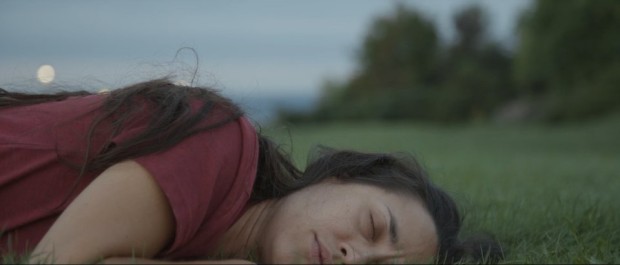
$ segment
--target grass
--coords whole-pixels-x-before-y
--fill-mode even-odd
[[[282,126],[263,130],[276,140],[288,146],[299,165],[303,166],[309,149],[318,144],[340,148],[349,148],[365,151],[392,152],[406,152],[414,154],[426,167],[434,180],[454,196],[465,214],[464,233],[484,232],[493,233],[506,249],[506,263],[620,263],[620,157],[620,116],[616,115],[592,122],[556,125],[499,126],[478,124],[455,126],[437,126],[425,124],[395,123],[343,123],[324,125]]]

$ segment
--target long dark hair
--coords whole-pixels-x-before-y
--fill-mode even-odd
[[[256,203],[264,200],[281,198],[295,191],[317,183],[327,178],[334,177],[342,181],[364,183],[378,186],[392,191],[403,192],[420,199],[434,220],[439,240],[439,251],[436,262],[445,263],[453,263],[468,259],[477,262],[497,262],[503,257],[503,253],[497,242],[491,239],[461,241],[458,237],[462,223],[461,215],[456,204],[450,196],[431,182],[423,169],[413,158],[391,154],[370,153],[322,148],[317,149],[304,172],[297,169],[287,153],[276,143],[259,133],[259,156],[258,169],[250,203]],[[100,112],[93,120],[88,133],[89,140],[102,123],[110,123],[112,127],[110,138],[141,110],[135,107],[138,100],[148,102],[151,107],[151,119],[148,127],[144,131],[132,138],[113,146],[109,143],[90,157],[90,144],[87,146],[83,163],[77,167],[80,177],[86,172],[100,171],[116,163],[166,149],[178,143],[187,137],[197,133],[224,125],[242,116],[243,112],[238,106],[212,89],[204,87],[193,87],[177,85],[166,79],[157,79],[114,90],[109,94],[100,108]],[[0,109],[25,105],[64,100],[70,97],[91,95],[93,93],[84,91],[49,94],[30,94],[10,92],[0,88]],[[227,114],[222,119],[203,126],[198,126],[215,107],[225,110]],[[191,106],[195,104],[199,106],[195,111]]]
[[[241,110],[227,99],[220,96],[212,90],[204,88],[201,89],[175,85],[164,78],[132,85],[110,92],[100,108],[100,112],[94,119],[89,127],[85,158],[81,167],[81,173],[92,171],[100,171],[118,162],[166,149],[176,144],[188,136],[226,124],[242,115]],[[131,120],[140,111],[138,101],[145,102],[149,106],[150,120],[146,129],[132,138],[111,146],[109,142],[105,144],[103,150],[98,150],[93,157],[87,157],[91,153],[90,144],[92,136],[104,123],[109,123],[111,127],[109,139],[121,130],[127,121]],[[92,93],[84,91],[70,92],[62,92],[54,94],[30,94],[11,92],[0,89],[0,108],[3,108],[64,100],[70,97],[91,95]],[[196,126],[209,112],[216,105],[227,110],[227,115],[224,119],[202,127]],[[192,111],[190,104],[196,102],[199,106],[198,111]]]
[[[222,126],[242,116],[242,110],[229,99],[221,96],[213,89],[206,87],[194,87],[178,85],[166,79],[156,79],[113,90],[109,93],[89,127],[83,161],[78,165],[65,161],[71,166],[79,170],[79,178],[88,172],[96,172],[101,171],[119,162],[167,149],[194,134]],[[275,143],[259,133],[259,160],[256,184],[250,200],[255,202],[278,197],[286,191],[288,185],[300,177],[301,173],[293,164],[286,153]],[[94,93],[85,91],[63,92],[52,94],[34,94],[11,92],[0,88],[0,109],[56,101],[62,101],[72,97],[92,95]],[[132,138],[115,144],[110,141],[114,135],[122,130],[124,125],[135,117],[142,110],[137,102],[146,102],[149,107],[150,117],[148,128]],[[92,135],[104,124],[112,125],[107,141],[101,150],[91,150]],[[224,110],[223,118],[206,125],[198,126],[215,107]],[[199,107],[193,111],[192,105]]]

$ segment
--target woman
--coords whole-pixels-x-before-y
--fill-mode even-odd
[[[492,241],[463,243],[457,238],[461,224],[460,216],[452,199],[428,180],[424,172],[415,162],[389,155],[322,149],[316,159],[301,174],[273,142],[256,132],[237,106],[209,89],[178,86],[166,80],[156,80],[134,85],[105,94],[78,92],[49,95],[32,95],[0,91],[0,226],[3,231],[0,238],[0,253],[18,255],[31,252],[30,261],[65,263],[82,263],[102,261],[106,263],[192,261],[221,263],[228,259],[234,264],[249,259],[270,263],[328,263],[425,262],[458,262],[470,252],[475,258],[490,257],[491,262],[500,253]]]

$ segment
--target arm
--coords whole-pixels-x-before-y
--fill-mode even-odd
[[[31,262],[44,261],[58,263],[92,263],[110,257],[152,257],[165,247],[174,236],[174,218],[165,196],[151,175],[145,169],[135,162],[127,161],[115,165],[106,170],[78,195],[59,217],[42,239],[33,252]]]

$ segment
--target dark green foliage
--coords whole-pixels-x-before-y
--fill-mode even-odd
[[[532,9],[525,13],[522,19],[519,32],[520,41],[515,58],[515,78],[522,92],[531,97],[543,98],[547,119],[554,120],[578,119],[604,113],[620,106],[620,27],[620,1],[608,0],[590,1],[586,0],[558,1],[535,1]]]
[[[487,17],[479,7],[473,6],[458,12],[454,18],[454,23],[457,30],[457,41],[451,46],[447,48],[441,83],[438,84],[440,93],[435,97],[435,119],[451,121],[477,119],[486,119],[499,105],[516,96],[510,81],[511,59],[498,45],[487,39],[486,33]]]
[[[408,9],[401,5],[397,7],[391,16],[380,18],[376,20],[365,40],[359,55],[359,72],[346,82],[333,88],[334,101],[338,102],[335,109],[325,109],[321,111],[325,114],[341,111],[334,117],[360,119],[399,119],[408,117],[423,118],[427,115],[425,110],[429,108],[429,101],[421,95],[428,92],[428,86],[434,82],[436,69],[438,64],[439,43],[434,25],[415,10]]]
[[[358,53],[358,70],[345,80],[327,80],[323,86],[323,95],[315,111],[309,114],[281,112],[281,118],[290,121],[361,120],[422,120],[452,122],[495,119],[501,118],[502,110],[514,103],[524,103],[526,113],[521,119],[541,119],[547,121],[584,119],[618,110],[620,103],[620,1],[608,0],[579,0],[555,1],[536,1],[521,17],[518,30],[518,44],[514,51],[508,51],[489,38],[487,32],[488,19],[483,9],[473,5],[456,13],[453,19],[456,37],[452,43],[441,43],[435,25],[421,13],[402,4],[397,5],[393,12],[376,19],[369,29]]]
[[[283,113],[282,117],[290,121],[348,119],[402,120],[407,119],[450,121],[487,117],[491,111],[513,94],[508,80],[510,73],[510,58],[495,44],[487,40],[485,24],[486,18],[482,10],[476,7],[471,7],[456,15],[455,23],[458,33],[458,40],[450,46],[445,47],[441,44],[434,24],[417,11],[399,4],[391,14],[376,19],[365,39],[358,55],[358,71],[344,82],[328,81],[324,83],[323,96],[315,112],[309,117],[292,113]]]

